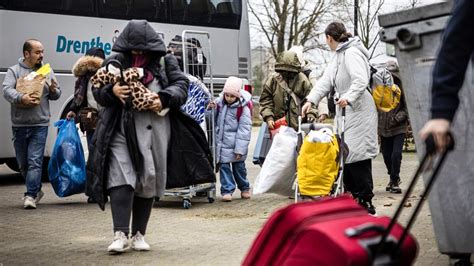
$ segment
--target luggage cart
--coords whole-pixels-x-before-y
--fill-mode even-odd
[[[343,174],[344,170],[344,163],[345,161],[343,152],[344,146],[345,117],[345,108],[342,108],[341,115],[341,123],[340,128],[337,124],[337,133],[340,137],[339,150],[339,168],[338,173],[336,179],[333,184],[330,195],[331,197],[335,197],[344,194]],[[334,131],[333,126],[328,124],[314,123],[302,124],[302,118],[300,115],[298,118],[298,133],[297,150],[298,156],[304,140],[305,135],[309,133],[312,130],[319,130],[324,128],[328,128]],[[299,174],[295,173],[294,190],[295,190],[294,199],[296,204],[300,199],[305,199],[306,195],[301,195],[299,191],[298,180],[298,175]]]
[[[184,30],[182,34],[183,64],[183,71],[186,75],[190,75],[201,78],[205,76],[210,94],[205,100],[212,100],[214,93],[213,74],[212,70],[211,51],[211,41],[209,32],[200,31]],[[192,206],[191,199],[194,197],[206,197],[209,203],[214,203],[216,196],[216,183],[207,183],[203,184],[198,184],[185,187],[166,190],[164,196],[179,197],[183,199],[183,208],[188,209]],[[207,128],[206,133],[213,158],[213,167],[216,168],[215,148],[215,138],[213,133],[215,127],[214,114],[214,110],[211,110],[211,114]],[[188,59],[197,56],[197,62],[193,62]]]

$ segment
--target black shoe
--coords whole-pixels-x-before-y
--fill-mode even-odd
[[[88,203],[97,203],[97,201],[92,197],[88,197],[87,202]],[[105,197],[104,203],[107,203],[108,201],[108,197]]]
[[[371,200],[357,199],[356,199],[359,204],[367,210],[369,214],[374,215],[376,214],[376,209],[374,205],[372,204]]]
[[[370,200],[368,203],[367,201],[367,206],[366,208],[369,214],[374,215],[376,214],[376,209],[375,207],[371,202]]]
[[[87,202],[88,203],[97,203],[97,202],[94,198],[90,197],[88,197]]]
[[[387,192],[391,191],[393,185],[392,181],[389,181],[389,182],[386,187],[386,190]]]
[[[450,255],[450,259],[449,261],[450,265],[457,266],[471,266],[471,259],[470,261],[471,254],[457,254],[453,255]]]
[[[391,186],[392,185],[390,189],[390,193],[400,194],[402,193],[402,189],[399,186],[401,183],[400,179],[399,179],[396,181],[391,182]]]

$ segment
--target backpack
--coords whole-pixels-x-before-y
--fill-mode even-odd
[[[391,73],[385,66],[381,66],[371,65],[370,68],[371,73],[370,77],[370,81],[368,90],[372,95],[376,106],[379,111],[384,112],[389,112],[395,109],[399,105],[401,98],[401,90],[399,86],[395,84],[394,79]]]
[[[237,111],[236,116],[238,122],[240,122],[240,118],[242,115],[244,106],[241,105],[237,107]],[[253,110],[253,102],[250,100],[246,105],[248,108],[249,106],[251,116],[252,116]],[[218,104],[217,106],[217,112],[221,111],[220,110],[220,106]]]

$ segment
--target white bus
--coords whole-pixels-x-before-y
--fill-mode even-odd
[[[108,56],[111,52],[113,41],[130,19],[145,19],[151,22],[156,31],[162,33],[166,44],[176,35],[181,35],[183,30],[207,31],[210,35],[212,46],[211,54],[214,89],[218,92],[223,86],[225,78],[232,75],[250,80],[251,75],[249,30],[247,4],[247,0],[0,0],[0,82],[3,82],[8,67],[16,64],[22,55],[22,47],[25,40],[32,38],[40,40],[45,48],[44,62],[51,63],[63,92],[59,101],[51,101],[51,122],[45,153],[46,161],[51,154],[57,131],[51,124],[55,121],[64,117],[73,96],[75,78],[71,75],[71,69],[76,60],[85,53],[88,48],[99,46],[103,48]],[[12,134],[10,114],[10,105],[2,96],[0,98],[0,164],[5,163],[14,170],[18,170],[12,143]]]

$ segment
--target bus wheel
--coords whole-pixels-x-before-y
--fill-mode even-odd
[[[43,161],[42,172],[42,181],[49,181],[48,171],[49,157],[44,157]],[[17,159],[9,159],[5,161],[6,165],[12,170],[18,172],[20,172],[19,166],[16,160]]]
[[[6,165],[12,170],[18,172],[20,172],[20,170],[17,162],[16,159],[9,159],[5,161]]]

